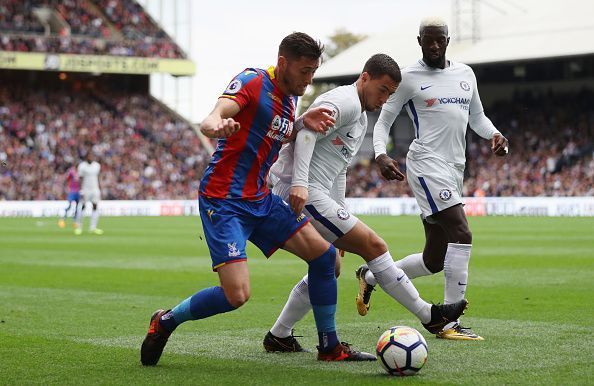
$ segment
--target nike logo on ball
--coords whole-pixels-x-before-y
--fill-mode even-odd
[[[431,85],[427,86],[423,86],[419,87],[421,88],[421,92],[422,91],[431,87],[433,86]]]

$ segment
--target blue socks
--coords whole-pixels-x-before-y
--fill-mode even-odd
[[[231,311],[235,309],[228,301],[224,294],[223,290],[219,285],[214,287],[205,288],[183,301],[161,317],[160,324],[165,330],[172,332],[181,324],[189,320],[194,320],[203,319],[214,315]]]
[[[336,251],[333,245],[330,245],[329,249],[320,256],[309,263],[308,276],[309,294],[319,337],[320,351],[328,351],[333,349],[339,342],[336,330],[335,316],[337,299],[337,283],[335,275],[335,269]]]

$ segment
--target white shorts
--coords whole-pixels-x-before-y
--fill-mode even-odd
[[[304,212],[308,217],[315,228],[328,242],[332,243],[353,229],[359,219],[350,213],[325,193],[315,188],[310,188]],[[287,202],[291,185],[278,180],[273,188],[272,192],[280,197]]]
[[[457,168],[441,159],[434,157],[428,157],[420,159],[411,159],[409,154],[406,161],[406,168],[407,179],[412,191],[421,210],[423,219],[448,208],[462,203],[463,173],[463,169]]]
[[[95,189],[93,190],[86,191],[84,190],[81,191],[81,200],[79,200],[83,203],[90,202],[96,204],[101,200],[101,196],[100,191],[99,189]]]

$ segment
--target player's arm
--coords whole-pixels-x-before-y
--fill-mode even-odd
[[[403,80],[394,94],[392,94],[382,109],[379,117],[374,127],[373,134],[373,143],[375,155],[375,159],[378,166],[383,177],[390,181],[395,179],[400,181],[404,180],[404,174],[399,170],[397,161],[391,158],[387,154],[387,145],[389,138],[390,130],[396,118],[399,114],[404,104],[410,98],[408,87],[403,78]]]
[[[220,98],[211,112],[203,121],[200,127],[200,131],[206,136],[210,138],[223,138],[231,136],[240,129],[240,124],[232,118],[240,111],[240,105],[233,100],[225,98]]]
[[[505,156],[508,152],[508,141],[495,127],[489,118],[484,114],[484,110],[481,102],[476,79],[473,73],[473,95],[470,103],[469,118],[469,124],[470,128],[483,138],[491,140],[491,151],[498,156]]]
[[[310,165],[318,135],[310,129],[303,129],[298,132],[295,143],[293,170],[293,174],[291,186],[289,193],[289,204],[294,212],[298,214],[302,212],[308,197],[309,164]]]
[[[295,142],[292,184],[289,193],[289,203],[292,209],[297,213],[301,213],[307,201],[308,195],[309,168],[317,140],[324,135],[324,132],[315,132],[308,128],[302,128],[298,133]],[[327,117],[326,120],[320,127],[324,127],[326,131],[326,135],[335,130],[340,126],[341,114],[339,113],[340,108],[332,103],[326,102],[314,108],[309,109],[304,115],[306,115],[312,111],[316,114],[321,114]]]

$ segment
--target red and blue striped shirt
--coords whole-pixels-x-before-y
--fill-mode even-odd
[[[228,138],[219,139],[215,151],[202,179],[200,187],[200,195],[211,198],[257,200],[264,198],[269,192],[267,184],[268,171],[277,158],[282,144],[292,135],[297,97],[283,94],[279,88],[274,73],[274,66],[267,70],[248,68],[234,78],[220,98],[228,98],[234,100],[240,107],[240,111],[233,119],[240,123],[240,130]]]

